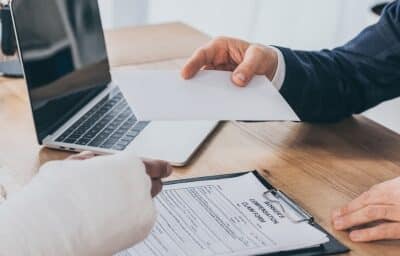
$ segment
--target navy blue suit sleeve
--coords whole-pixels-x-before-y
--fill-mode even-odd
[[[283,53],[286,64],[286,77],[280,92],[303,121],[318,122],[330,122],[337,121],[355,114],[360,113],[384,101],[400,96],[400,1],[395,1],[386,8],[382,17],[378,23],[367,28],[354,39],[342,47],[316,52],[299,51],[278,47]]]

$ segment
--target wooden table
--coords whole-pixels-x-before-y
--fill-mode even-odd
[[[177,169],[171,179],[219,174],[257,169],[274,184],[292,197],[307,210],[314,215],[320,224],[352,249],[351,255],[400,255],[400,242],[384,242],[365,244],[356,244],[349,241],[345,232],[336,232],[331,229],[330,214],[333,209],[342,205],[366,190],[372,185],[400,175],[400,137],[387,129],[363,117],[355,117],[334,125],[317,125],[280,122],[274,123],[241,124],[232,122],[221,125],[187,167]],[[123,29],[106,32],[108,49],[112,66],[134,65],[138,68],[179,68],[195,48],[205,43],[209,38],[203,34],[189,27],[179,23]],[[49,160],[65,158],[69,153],[40,148],[36,141],[24,81],[1,78],[0,83],[0,162],[4,163],[14,170],[15,177],[21,182],[28,182],[40,165]]]

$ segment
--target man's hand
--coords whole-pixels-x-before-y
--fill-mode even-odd
[[[265,75],[272,81],[278,66],[278,55],[274,49],[260,45],[250,43],[237,39],[222,37],[220,37],[213,40],[203,47],[199,48],[188,61],[182,70],[182,77],[185,79],[191,79],[200,69],[231,71],[233,71],[232,80],[235,84],[242,87],[247,85],[255,75]]]
[[[151,193],[154,198],[158,193],[162,192],[161,191],[163,186],[162,183],[162,179],[167,177],[171,175],[172,171],[172,168],[167,162],[158,160],[152,160],[144,159],[143,162],[146,168],[146,172],[150,177],[152,181],[152,186]],[[92,152],[82,152],[82,153],[70,156],[67,160],[85,160],[90,159],[96,156],[97,155]]]
[[[346,230],[352,228],[357,228],[350,232],[350,240],[357,242],[366,242],[380,240],[387,240],[400,239],[400,177],[375,186],[345,206],[335,211],[332,216],[334,228],[338,230]],[[376,224],[371,227],[358,228],[365,224]]]

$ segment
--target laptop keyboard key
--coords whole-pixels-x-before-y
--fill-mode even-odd
[[[68,138],[62,142],[67,143],[68,143],[72,144],[76,142],[74,141],[78,140],[74,138]]]
[[[134,138],[133,139],[137,137],[139,134],[139,132],[135,131],[129,131],[129,132],[125,134],[124,138],[126,139],[130,139]]]
[[[68,135],[69,134],[65,133],[63,134],[56,139],[56,141],[61,142],[65,140],[68,136]]]
[[[80,145],[87,145],[90,141],[92,139],[87,138],[83,138],[79,140],[76,142],[76,143]]]
[[[114,146],[115,142],[114,143],[110,142],[105,142],[107,143],[103,143],[100,147],[106,149],[110,149]]]
[[[109,139],[107,139],[105,143],[100,146],[103,148],[111,148],[116,144],[119,139],[119,137],[115,136],[110,137]]]
[[[126,147],[125,145],[118,145],[120,144],[113,146],[112,149],[120,151],[124,150]]]
[[[103,139],[95,139],[91,141],[88,146],[95,147],[97,147],[101,145],[104,141]]]
[[[136,125],[134,128],[134,131],[139,131],[139,132],[143,130],[150,122],[145,121],[147,122],[141,121],[143,122],[140,122],[137,124]]]

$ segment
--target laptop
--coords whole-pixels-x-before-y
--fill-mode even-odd
[[[116,84],[112,81],[99,9],[97,0],[13,0],[11,7],[18,48],[22,60],[24,75],[27,85],[38,142],[46,147],[76,152],[91,151],[100,154],[112,154],[132,146],[141,157],[166,160],[174,165],[181,166],[185,165],[194,153],[218,125],[216,121],[164,122],[151,122],[138,120]]]

